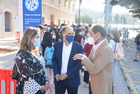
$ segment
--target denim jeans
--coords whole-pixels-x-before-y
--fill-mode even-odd
[[[115,60],[114,58],[114,64],[113,68],[114,72],[114,84],[116,81],[116,69],[118,61],[119,60]]]

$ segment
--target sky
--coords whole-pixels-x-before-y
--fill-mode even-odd
[[[105,4],[104,5],[105,0],[82,0],[81,7],[81,9],[92,9],[94,11],[104,12],[104,8]],[[125,8],[118,5],[117,6],[113,6],[112,11],[112,13],[128,13],[128,10]],[[79,9],[79,0],[76,0],[76,9]]]

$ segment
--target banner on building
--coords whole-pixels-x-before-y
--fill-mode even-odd
[[[27,28],[33,26],[31,27],[36,27],[37,25],[42,24],[42,0],[19,0],[20,2],[19,1],[20,11],[19,9],[20,17],[20,28],[21,26],[20,30],[22,36],[23,34],[23,33]]]

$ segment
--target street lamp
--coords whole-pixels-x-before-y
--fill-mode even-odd
[[[82,1],[83,0],[79,0],[79,26],[80,24],[80,9]]]

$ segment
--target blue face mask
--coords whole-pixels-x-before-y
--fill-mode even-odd
[[[74,39],[74,35],[66,35],[66,39],[70,44]]]
[[[47,30],[42,31],[45,33],[46,31]]]
[[[56,39],[56,35],[52,35],[52,38],[55,39]]]
[[[64,42],[64,37],[62,39]]]
[[[40,40],[41,39],[37,38],[35,39],[35,43],[33,43],[34,47],[38,47],[40,44]]]
[[[90,33],[88,33],[87,35],[89,38],[90,34]]]

